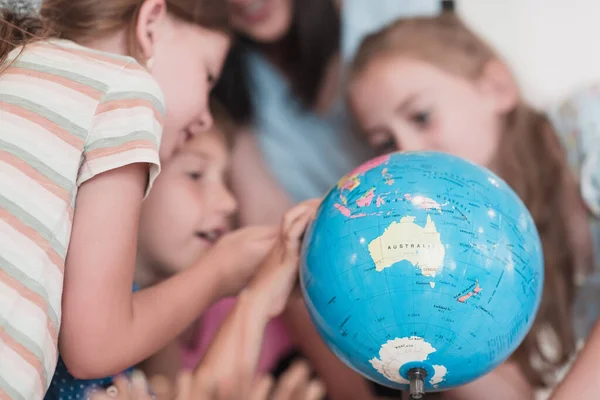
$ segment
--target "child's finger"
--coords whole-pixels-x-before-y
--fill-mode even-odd
[[[187,370],[182,370],[179,374],[177,378],[177,393],[176,400],[192,400],[192,387],[193,377],[192,372]]]
[[[114,398],[110,396],[109,396],[106,390],[93,390],[88,393],[87,399],[90,400],[111,400]]]
[[[285,213],[282,224],[281,229],[282,227],[282,233],[288,232],[292,224],[305,213],[310,209],[305,203],[300,203]]]
[[[311,199],[300,203],[300,207],[301,206],[306,209],[310,213],[312,217],[315,217],[318,209],[322,202],[322,198],[319,198],[315,199]]]
[[[153,400],[149,392],[149,386],[146,378],[144,374],[140,370],[136,370],[132,373],[131,380],[131,390],[133,399],[138,400]]]
[[[170,380],[166,377],[162,375],[156,375],[149,380],[149,384],[156,396],[158,400],[172,400],[174,393],[172,392],[174,389],[172,384]]]
[[[274,384],[274,379],[269,375],[261,377],[258,381],[254,386],[251,393],[249,400],[267,400]]]
[[[310,369],[308,365],[305,361],[297,361],[288,369],[280,379],[277,385],[275,392],[273,396],[273,400],[292,400],[295,392],[304,385],[306,384],[310,377]]]
[[[315,198],[305,201],[303,204],[310,208],[313,213],[313,217],[315,215],[317,211],[323,200],[323,198]]]
[[[130,382],[128,378],[124,376],[118,376],[113,379],[113,385],[106,389],[106,393],[112,398],[118,398],[119,400],[123,400],[127,399],[136,400],[132,395],[130,391]]]
[[[301,399],[297,400],[322,400],[326,394],[326,390],[325,386],[321,381],[317,379],[313,379],[305,389],[305,396]]]
[[[294,245],[296,248],[299,244],[299,240],[305,231],[309,222],[313,219],[314,211],[309,207],[305,207],[303,213],[299,215],[290,225],[285,233],[288,243]]]

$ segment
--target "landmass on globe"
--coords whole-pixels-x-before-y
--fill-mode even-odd
[[[441,213],[442,211],[441,206],[439,203],[432,199],[421,195],[413,196],[410,194],[404,194],[405,199],[412,202],[412,204],[427,211],[431,210],[435,210]]]
[[[434,277],[442,267],[445,254],[445,248],[431,216],[427,214],[427,220],[423,227],[417,224],[414,216],[404,216],[399,222],[393,221],[380,236],[372,240],[368,246],[369,253],[376,267],[376,271],[380,272],[403,260],[410,262],[414,267],[419,269],[424,276]]]
[[[389,161],[389,155],[385,155],[371,160],[352,171],[340,179],[337,185],[340,195],[340,203],[334,205],[344,216],[348,217],[352,216],[351,210],[347,207],[348,205],[346,194],[351,192],[360,186],[360,176],[364,175],[367,172]],[[357,202],[357,207],[364,207],[370,205],[374,196],[375,188],[372,188],[364,194]],[[387,169],[384,169],[383,175],[387,182],[393,183],[393,179],[387,173]],[[380,203],[378,198],[378,207],[384,203]]]
[[[389,156],[381,156],[368,162],[346,175],[338,182],[337,186],[339,193],[339,203],[335,203],[334,207],[344,215],[349,218],[358,218],[370,215],[380,215],[377,213],[368,214],[363,212],[353,213],[352,208],[348,201],[347,195],[360,187],[361,183],[360,177],[369,171],[379,166],[386,164],[389,160]],[[375,198],[376,207],[381,207],[385,202],[385,196],[392,192],[382,193],[378,193],[376,198],[375,196],[376,187],[371,187],[358,198],[355,202],[356,208],[360,208],[369,207]],[[411,194],[404,194],[403,197],[417,207],[427,210],[435,210],[441,213],[442,211],[441,205],[432,199],[421,195],[412,196]],[[392,174],[388,172],[388,168],[382,168],[381,175],[385,184],[391,186],[395,181]]]
[[[377,157],[363,164],[349,173],[340,179],[337,186],[339,190],[347,190],[351,191],[360,185],[360,176],[364,175],[367,172],[379,166],[388,162],[391,156],[387,155],[382,155],[384,156]],[[384,169],[384,175],[388,172]]]
[[[356,201],[357,206],[360,207],[368,207],[372,202],[375,196],[375,188],[371,188]]]
[[[467,300],[473,296],[478,295],[481,291],[482,289],[479,284],[478,280],[476,280],[473,290],[459,297],[457,300],[462,303],[466,302]]]
[[[388,341],[382,345],[379,351],[379,358],[375,357],[368,361],[378,372],[391,381],[401,384],[407,385],[411,383],[400,374],[400,370],[406,363],[421,362],[426,361],[430,355],[437,351],[434,347],[422,338],[417,336],[397,338]],[[429,380],[430,384],[435,387],[444,380],[447,373],[447,368],[442,365],[432,365],[434,373]]]
[[[384,168],[382,171],[382,175],[386,184],[391,186],[392,185],[393,185],[395,181],[394,182],[393,176],[389,173],[387,168]]]

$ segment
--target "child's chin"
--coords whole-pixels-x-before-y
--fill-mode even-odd
[[[188,248],[187,254],[181,255],[183,259],[184,258],[188,259],[190,265],[197,261],[199,259],[203,257],[216,243],[200,238],[196,238],[192,249]],[[179,269],[184,269],[190,266],[186,265]]]

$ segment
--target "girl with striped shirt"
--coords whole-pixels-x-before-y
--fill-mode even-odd
[[[208,265],[219,263],[219,269],[235,269],[263,256],[273,241],[275,230],[259,228],[238,232],[188,270],[158,286],[132,294],[140,204],[160,170],[160,161],[169,159],[183,141],[212,125],[207,97],[218,76],[230,42],[226,2],[218,0],[48,0],[43,2],[40,17],[0,9],[0,399],[42,399],[58,363],[58,348],[69,371],[77,378],[87,379],[113,375],[151,355],[187,327],[204,308],[203,303],[222,287],[208,287],[203,275]],[[160,145],[163,124],[167,133]],[[233,241],[237,251],[229,251]]]

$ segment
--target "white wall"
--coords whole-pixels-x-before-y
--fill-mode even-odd
[[[457,0],[458,11],[470,26],[484,36],[500,52],[513,68],[523,90],[525,97],[534,104],[541,106],[559,100],[581,87],[593,83],[600,83],[600,47],[596,44],[600,36],[600,0]]]

